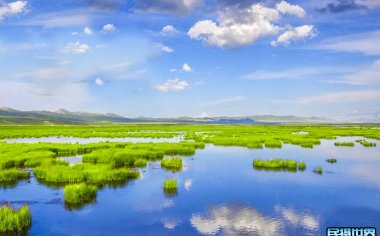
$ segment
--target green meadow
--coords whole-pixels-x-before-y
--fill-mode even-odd
[[[355,146],[354,142],[334,142],[339,137],[363,137],[355,143],[367,147],[374,147],[374,144],[367,139],[380,140],[380,129],[374,125],[349,126],[331,125],[273,125],[269,126],[227,125],[154,125],[148,124],[144,125],[77,126],[0,126],[0,186],[14,186],[19,181],[29,179],[32,173],[40,183],[50,187],[64,188],[64,203],[69,209],[82,207],[86,204],[95,201],[97,190],[107,186],[122,185],[137,179],[141,176],[141,169],[146,167],[149,162],[159,162],[162,169],[174,172],[182,171],[184,157],[193,155],[210,144],[218,146],[233,146],[251,149],[280,149],[285,145],[293,145],[303,148],[311,149],[321,144],[321,140],[332,140],[332,146]],[[73,143],[8,143],[5,139],[53,137],[62,137],[92,138],[92,137],[153,139],[182,137],[182,141],[176,143],[170,142],[105,142],[85,144]],[[30,213],[28,207],[24,207],[17,211],[4,205],[0,211],[1,224],[0,231],[20,231],[30,224]],[[302,161],[298,161],[278,158],[272,159],[254,159],[253,164],[254,170],[277,171],[307,171],[307,157],[302,157]],[[178,192],[177,179],[167,179],[163,184],[163,191],[170,196],[175,196]],[[60,160],[60,157],[68,157],[82,155],[82,162],[71,166],[66,161]],[[308,171],[323,174],[322,166]],[[336,163],[336,159],[328,159],[328,163]],[[321,164],[326,161],[322,159]]]

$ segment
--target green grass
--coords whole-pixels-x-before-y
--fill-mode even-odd
[[[352,142],[335,142],[334,145],[337,146],[352,147],[354,147],[354,143]]]
[[[313,171],[314,173],[322,175],[323,174],[323,170],[322,167],[315,167]]]
[[[329,158],[331,159],[328,159],[325,161],[331,164],[337,163],[337,159],[333,158]]]
[[[129,180],[138,178],[140,175],[138,171],[133,171],[127,168],[114,168],[110,165],[102,164],[96,164],[83,163],[72,166],[62,165],[47,165],[36,167],[34,170],[34,174],[37,179],[44,183],[60,183],[64,184],[71,183],[81,183],[85,182],[87,183],[100,185],[110,183],[116,183],[125,182]]]
[[[172,178],[168,179],[166,179],[163,184],[163,188],[166,195],[167,194],[169,196],[175,196],[177,193],[177,180]]]
[[[306,169],[306,165],[305,162],[298,162],[298,170],[302,171]]]
[[[178,171],[182,169],[183,165],[182,159],[178,157],[173,157],[175,158],[165,158],[161,160],[161,167],[165,168],[166,169],[174,171]]]
[[[12,235],[16,235],[15,232],[20,232],[24,230],[30,226],[31,222],[31,214],[28,206],[22,206],[19,210],[15,210],[12,208],[6,205],[5,205],[0,208],[0,233],[12,233]]]
[[[359,143],[360,144],[365,147],[376,147],[376,143],[369,142],[365,140],[356,140],[355,142]]]
[[[134,161],[134,167],[143,168],[147,166],[147,160],[145,159],[140,158]]]
[[[285,170],[294,171],[301,170],[301,171],[306,169],[306,164],[303,162],[297,162],[293,160],[288,160],[275,158],[275,159],[268,160],[256,159],[253,162],[253,166],[255,169],[262,170]]]
[[[22,179],[27,179],[30,177],[30,173],[25,171],[21,171],[16,169],[7,169],[5,170],[0,170],[0,183],[15,182]]]
[[[64,191],[64,202],[67,204],[80,204],[87,203],[93,201],[96,197],[97,187],[95,186],[87,185],[83,183],[79,184],[77,184],[69,185],[65,186]]]

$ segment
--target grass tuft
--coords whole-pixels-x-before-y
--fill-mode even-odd
[[[334,145],[337,146],[352,147],[354,147],[354,143],[352,142],[335,142]]]
[[[182,159],[178,157],[174,157],[176,158],[165,158],[161,160],[161,167],[162,167],[168,170],[174,171],[178,171],[182,169],[183,165]]]
[[[297,162],[293,160],[287,160],[275,158],[276,159],[266,160],[257,159],[253,161],[253,166],[255,169],[262,170],[271,170],[278,171],[282,170],[291,171],[295,171],[299,170],[302,171],[306,169],[306,164],[303,162]]]
[[[0,183],[12,183],[22,179],[28,179],[30,176],[30,172],[20,171],[16,169],[8,169],[6,170],[0,170]]]
[[[92,186],[81,183],[82,184],[77,184],[69,185],[65,186],[64,191],[64,200],[65,204],[70,204],[77,205],[87,203],[93,201],[96,197],[97,188],[96,186]]]
[[[365,147],[376,147],[376,143],[369,142],[365,140],[356,140],[355,142],[359,143],[360,144]]]
[[[315,167],[313,171],[315,173],[321,175],[323,174],[323,170],[322,167]]]
[[[167,178],[164,182],[163,187],[165,193],[169,196],[173,196],[177,194],[177,180],[172,178],[168,179]]]
[[[331,164],[333,164],[337,163],[337,159],[333,158],[329,158],[331,159],[328,159],[325,161]]]
[[[15,210],[9,206],[5,205],[0,208],[0,233],[13,232],[13,233],[22,231],[29,227],[31,223],[31,214],[28,206],[24,205],[19,210]]]
[[[147,160],[145,159],[140,158],[140,159],[135,160],[134,163],[134,167],[143,168],[145,168],[147,165]]]

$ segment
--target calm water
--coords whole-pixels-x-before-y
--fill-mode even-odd
[[[152,163],[142,171],[142,178],[119,188],[104,188],[98,192],[96,203],[88,205],[80,210],[66,210],[63,203],[63,188],[52,189],[40,184],[33,177],[29,183],[25,181],[20,183],[14,188],[0,189],[0,201],[13,203],[16,207],[25,202],[30,204],[33,220],[29,235],[214,235],[324,235],[326,226],[374,226],[380,229],[380,141],[374,149],[357,145],[353,148],[334,147],[334,141],[322,141],[322,145],[317,146],[313,149],[305,149],[287,144],[281,149],[250,150],[245,148],[207,146],[205,150],[200,150],[192,157],[184,157],[186,167],[181,172],[173,174],[159,168],[159,163]],[[257,171],[252,168],[252,160],[256,158],[276,158],[274,157],[292,159],[306,162],[308,168],[303,172],[292,173],[286,172],[273,172]],[[178,195],[169,198],[163,193],[162,184],[167,177],[176,177],[179,182]],[[312,170],[317,166],[322,166],[324,171],[323,175],[314,174]],[[325,160],[333,157],[338,159],[338,164],[329,164]]]

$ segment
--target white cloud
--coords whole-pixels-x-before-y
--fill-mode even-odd
[[[380,1],[378,0],[355,0],[355,1],[358,5],[362,5],[367,7],[370,8],[374,8],[380,6]]]
[[[189,88],[190,86],[190,85],[187,81],[176,79],[172,79],[174,80],[169,80],[163,83],[156,86],[156,90],[163,92],[176,91],[174,92],[185,90]]]
[[[354,91],[334,92],[328,93],[315,96],[302,97],[292,100],[274,101],[277,103],[293,103],[305,105],[314,104],[320,104],[343,103],[365,102],[376,101],[380,101],[380,91],[376,90],[363,90],[361,91]]]
[[[177,70],[176,68],[171,68],[169,71],[173,73],[178,71]]]
[[[31,51],[41,49],[43,49],[49,46],[45,43],[41,42],[42,43],[18,43],[4,44],[0,44],[0,52],[6,52],[13,53],[23,51]]]
[[[276,9],[283,14],[287,14],[296,16],[297,17],[301,18],[305,16],[306,16],[306,12],[304,9],[297,5],[292,5],[285,1],[282,1],[276,5]]]
[[[96,85],[100,86],[104,85],[104,81],[100,78],[96,78],[95,83]]]
[[[104,25],[101,32],[105,34],[107,34],[112,33],[116,31],[116,27],[112,24],[107,24],[105,25]]]
[[[21,22],[17,22],[18,25],[35,26],[42,26],[45,28],[57,28],[75,26],[81,26],[86,25],[91,22],[87,11],[81,10],[65,10],[67,11],[52,12],[38,15],[35,17]]]
[[[216,100],[214,100],[199,104],[202,106],[211,106],[218,105],[222,104],[229,103],[237,102],[247,100],[247,98],[248,97],[239,95],[240,96],[234,96],[220,99]]]
[[[293,68],[285,70],[277,71],[257,71],[253,73],[245,75],[241,78],[249,80],[268,80],[289,79],[304,79],[318,77],[316,78],[337,77],[342,76],[354,70],[349,68],[333,67],[306,67],[304,68]]]
[[[15,74],[14,73],[15,78],[22,79],[27,78],[25,79],[30,79],[44,81],[49,81],[49,79],[56,80],[65,79],[63,78],[69,77],[68,69],[63,67],[52,67],[50,68],[41,68],[36,70],[23,72],[19,72]]]
[[[138,11],[153,12],[155,13],[158,12],[178,14],[183,14],[191,12],[191,11],[200,6],[204,4],[204,0],[150,0],[136,0],[135,2],[135,6]]]
[[[192,72],[192,68],[186,63],[182,66],[182,69],[183,71],[188,73],[191,72]]]
[[[236,6],[232,6],[224,9],[220,12],[217,22],[210,20],[205,20],[199,21],[189,29],[188,34],[190,38],[202,41],[208,45],[222,47],[227,47],[246,46],[252,44],[263,37],[277,34],[281,28],[277,23],[281,18],[281,12],[277,9],[265,7],[261,4],[254,4],[246,8],[240,8]],[[279,9],[284,13],[301,16],[301,7],[284,2],[279,5]]]
[[[380,85],[380,60],[376,60],[372,65],[368,67],[351,74],[348,75],[344,77],[342,82],[349,83],[347,84],[362,85]]]
[[[85,84],[83,83],[72,82],[59,80],[51,84],[18,82],[8,81],[0,81],[0,100],[3,105],[23,110],[56,110],[60,108],[71,109],[76,109],[87,102],[91,101],[92,99],[88,92]]]
[[[93,33],[92,31],[89,27],[85,27],[83,31],[85,34],[90,36],[94,34]]]
[[[2,3],[2,1],[0,1],[0,22],[6,17],[10,16],[14,16],[20,14],[24,12],[26,12],[26,7],[28,3],[27,1],[17,1],[9,3]]]
[[[277,40],[271,42],[271,46],[276,46],[281,44],[286,46],[290,44],[292,42],[290,41],[302,40],[300,39],[310,38],[316,35],[313,25],[302,25],[304,26],[295,27],[288,30],[282,34],[277,38]]]
[[[160,32],[161,35],[169,35],[178,34],[179,32],[174,26],[170,25],[165,25],[167,26],[164,26]]]
[[[160,44],[160,50],[167,53],[171,53],[175,51],[171,48],[167,46],[163,45]]]
[[[372,31],[374,32],[369,32],[351,35],[348,35],[329,39],[322,42],[314,46],[310,49],[324,50],[328,50],[340,52],[362,53],[366,55],[380,55],[380,31]]]
[[[90,50],[90,48],[88,44],[78,42],[71,42],[66,45],[64,49],[65,52],[76,54],[84,54],[89,52]]]

